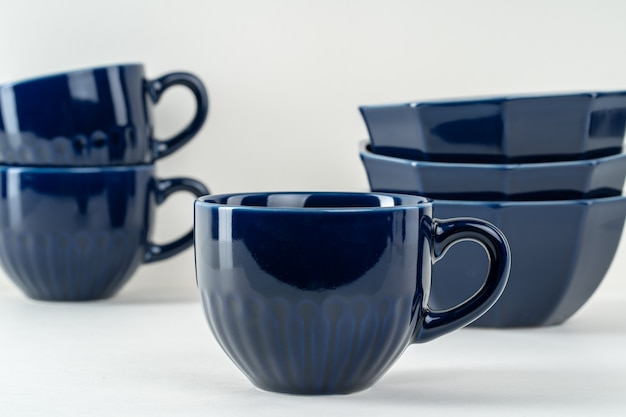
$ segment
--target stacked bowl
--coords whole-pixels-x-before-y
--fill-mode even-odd
[[[192,230],[167,245],[150,241],[155,208],[174,192],[187,191],[199,196],[209,193],[204,184],[189,178],[158,179],[155,172],[155,161],[177,150],[195,136],[205,121],[208,110],[207,93],[200,80],[189,73],[171,73],[154,80],[146,80],[142,64],[124,64],[78,70],[0,85],[0,264],[10,279],[28,296],[35,299],[62,301],[94,300],[109,297],[119,290],[141,264],[161,260],[178,253],[193,244]],[[186,86],[193,93],[197,106],[194,118],[179,134],[167,140],[156,140],[153,134],[152,106],[168,88],[175,85]]]
[[[583,306],[602,281],[616,253],[626,216],[626,198],[622,194],[626,171],[626,154],[622,150],[626,121],[626,92],[590,92],[585,93],[463,99],[359,107],[369,132],[370,141],[361,143],[360,154],[372,190],[421,195],[434,198],[435,216],[443,218],[471,216],[488,220],[505,233],[511,247],[512,266],[508,285],[499,301],[472,326],[485,327],[525,327],[555,325],[564,322]],[[486,265],[480,263],[482,247],[465,241],[453,247],[445,260],[434,265],[431,305],[444,310],[480,289],[483,284]],[[477,268],[466,268],[472,259]]]

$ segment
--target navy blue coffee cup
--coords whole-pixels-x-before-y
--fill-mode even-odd
[[[176,151],[193,138],[205,122],[208,111],[208,97],[202,82],[194,75],[182,72],[171,73],[153,80],[146,80],[143,66],[139,64],[126,64],[84,69],[0,85],[0,163],[7,165],[38,166],[89,166],[130,165],[151,163]],[[167,89],[176,85],[187,87],[192,93],[196,103],[196,110],[191,122],[177,134],[168,139],[160,140],[154,137],[152,109]]]
[[[432,200],[416,196],[376,193],[312,193],[261,193],[203,196],[195,202],[194,240],[197,281],[208,324],[221,347],[253,384],[264,390],[297,394],[334,394],[355,392],[369,387],[381,377],[410,344],[426,342],[467,325],[481,316],[495,303],[505,288],[510,268],[510,253],[507,241],[498,229],[485,221],[469,218],[439,220],[432,217]],[[479,291],[455,307],[440,312],[429,307],[432,265],[443,257],[449,247],[462,240],[474,240],[485,248],[489,262],[486,281]]]
[[[156,244],[150,240],[156,207],[175,191],[188,191],[198,196],[207,194],[207,188],[198,181],[187,178],[157,179],[153,165],[95,168],[48,168],[0,167],[0,264],[8,276],[27,296],[35,299],[57,301],[81,301],[108,298],[122,287],[141,264],[163,260],[179,253],[193,244],[193,230],[189,231],[180,238],[165,244]]]

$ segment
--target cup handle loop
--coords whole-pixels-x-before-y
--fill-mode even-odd
[[[154,161],[169,155],[177,150],[187,143],[200,129],[204,123],[208,115],[209,103],[208,95],[206,89],[200,79],[191,74],[183,72],[175,72],[163,76],[147,83],[147,89],[150,97],[155,104],[158,102],[165,90],[172,86],[179,85],[184,86],[190,89],[196,101],[196,112],[194,117],[188,125],[180,132],[171,138],[163,140],[153,140],[152,145],[152,156]]]
[[[209,194],[209,190],[201,182],[188,178],[180,177],[174,178],[157,180],[156,189],[156,201],[158,206],[162,203],[172,194],[179,191],[187,191],[193,194],[197,197]],[[171,242],[161,245],[151,242],[147,242],[144,257],[144,263],[149,263],[163,260],[178,254],[189,247],[193,244],[193,229],[181,237]]]
[[[461,241],[469,240],[477,242],[484,248],[489,259],[489,266],[486,278],[481,288],[467,300],[450,309],[437,311],[430,310],[427,304],[424,308],[423,320],[418,324],[413,343],[423,343],[470,324],[489,310],[495,303],[501,295],[507,283],[511,265],[509,245],[504,235],[494,225],[482,220],[470,218],[457,218],[445,220],[433,219],[432,221],[425,218],[422,222],[422,226],[426,232],[430,233],[433,255],[433,263],[439,261],[451,246]]]

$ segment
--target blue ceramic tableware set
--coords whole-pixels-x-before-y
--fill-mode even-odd
[[[472,325],[484,327],[528,327],[560,324],[569,318],[585,304],[602,281],[615,255],[626,217],[626,198],[622,194],[626,170],[626,154],[621,151],[626,122],[626,92],[591,92],[587,93],[497,97],[361,106],[360,110],[369,132],[369,141],[361,142],[360,153],[372,191],[423,195],[434,199],[434,214],[438,217],[472,216],[489,221],[500,229],[508,239],[512,254],[512,265],[508,284],[501,297],[490,310]],[[486,267],[466,268],[467,261],[479,259],[484,250],[477,244],[461,243],[448,253],[445,261],[434,265],[430,304],[440,309],[451,306],[482,288]]]
[[[129,64],[84,69],[0,85],[0,263],[7,275],[27,296],[35,299],[57,301],[80,301],[107,298],[119,290],[141,264],[161,260],[177,254],[193,244],[192,230],[173,242],[160,245],[150,241],[155,209],[172,193],[185,190],[199,196],[209,193],[204,185],[188,177],[161,179],[156,176],[155,162],[177,150],[195,136],[205,121],[208,110],[207,94],[200,80],[189,73],[171,73],[154,80],[146,79],[142,64]],[[185,86],[193,93],[197,106],[194,118],[178,135],[166,140],[155,140],[151,109],[166,89],[175,85]]]
[[[427,342],[473,323],[489,327],[535,326],[561,323],[582,306],[600,283],[616,251],[626,215],[626,198],[620,195],[626,175],[626,154],[621,153],[626,117],[626,93],[603,93],[485,99],[361,107],[371,137],[359,149],[373,192],[264,192],[210,195],[204,184],[186,177],[162,179],[156,175],[155,162],[179,149],[198,133],[208,114],[208,97],[200,79],[188,73],[172,73],[150,81],[139,63],[84,69],[0,85],[0,264],[8,276],[30,298],[54,301],[81,301],[108,298],[121,288],[141,264],[163,260],[194,244],[196,279],[206,320],[220,347],[255,386],[263,390],[297,394],[345,394],[371,387],[411,344]],[[190,123],[171,139],[155,139],[152,109],[166,89],[176,85],[187,87],[195,97],[196,111]],[[155,209],[177,190],[194,193],[194,228],[172,242],[158,245],[151,240]]]

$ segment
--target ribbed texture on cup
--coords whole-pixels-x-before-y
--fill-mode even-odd
[[[17,233],[10,230],[6,230],[1,233],[0,259],[7,274],[18,287],[28,296],[35,299],[58,301],[83,301],[110,297],[124,284],[141,263],[142,253],[138,253],[137,248],[143,247],[138,243],[144,234],[141,230],[125,230],[69,233]]]
[[[247,377],[258,387],[265,390],[298,394],[335,394],[355,392],[369,387],[383,374],[409,344],[414,327],[408,317],[412,316],[412,299],[408,296],[399,298],[379,297],[375,300],[364,297],[343,298],[330,296],[321,303],[310,299],[302,298],[297,301],[290,301],[284,298],[269,299],[252,295],[242,297],[236,294],[221,294],[202,290],[201,295],[205,313],[210,326],[222,348]]]
[[[39,137],[29,133],[21,133],[19,146],[11,145],[9,140],[0,141],[0,162],[5,165],[50,166],[66,166],[70,167],[87,166],[128,165],[146,163],[150,162],[150,141],[142,138],[150,133],[150,126],[138,128],[131,126],[115,126],[107,130],[99,130],[89,133],[78,133],[70,137],[60,136],[52,138]],[[137,130],[142,130],[141,139],[137,139]]]

